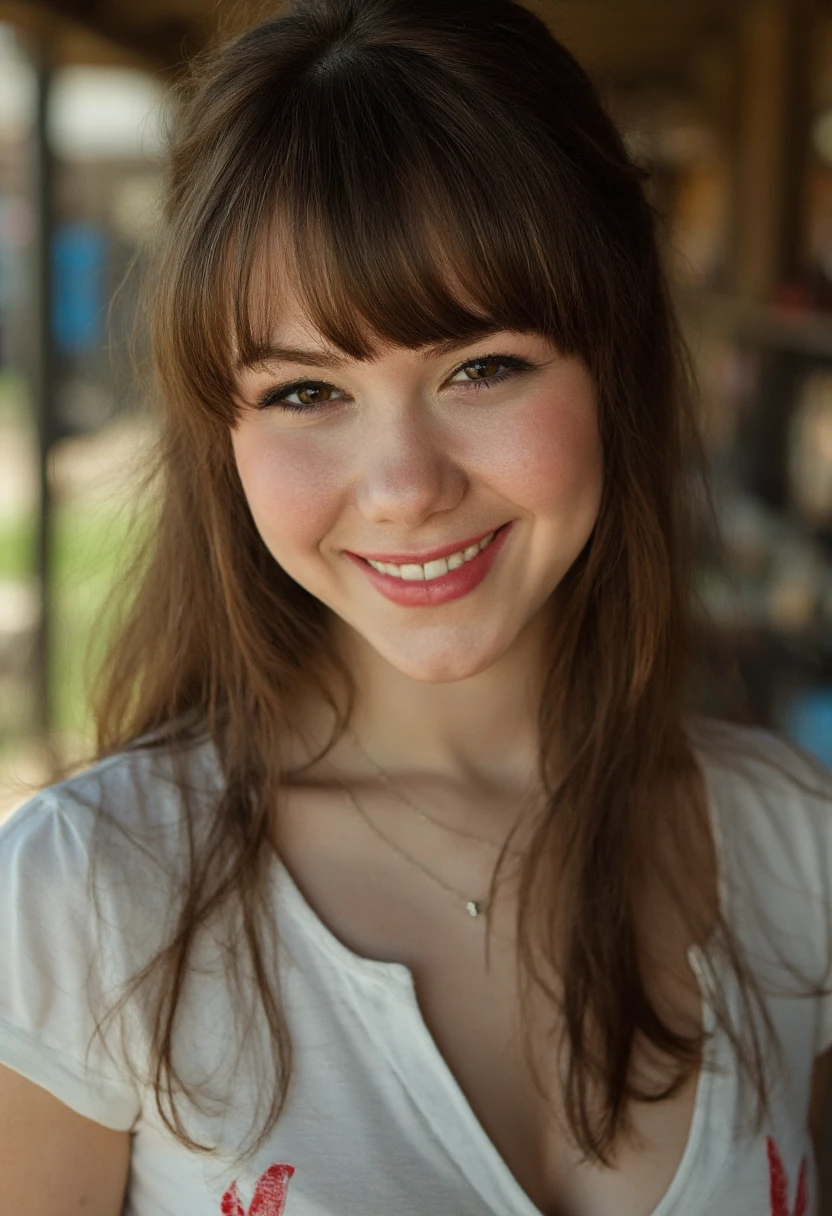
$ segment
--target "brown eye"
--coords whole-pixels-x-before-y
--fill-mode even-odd
[[[287,411],[306,412],[310,413],[336,400],[334,395],[338,390],[325,382],[300,381],[269,390],[259,401],[259,407],[264,409],[275,408]]]
[[[305,406],[311,406],[329,401],[332,390],[329,386],[323,385],[310,385],[296,390],[296,394],[301,404]]]
[[[456,384],[464,384],[475,389],[488,388],[499,385],[520,373],[533,370],[533,365],[527,361],[512,355],[497,354],[472,358],[456,370],[454,377]],[[464,374],[465,380],[457,379]]]
[[[487,358],[473,361],[465,366],[464,370],[470,379],[474,380],[485,379],[489,379],[497,376],[498,370],[503,364],[498,358]],[[475,375],[470,374],[471,369],[474,369]]]

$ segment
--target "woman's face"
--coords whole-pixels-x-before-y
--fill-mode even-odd
[[[255,523],[268,549],[285,571],[400,671],[419,681],[440,682],[464,679],[488,668],[520,642],[589,538],[598,514],[602,488],[602,457],[593,380],[580,358],[562,356],[540,335],[501,330],[448,351],[386,346],[373,362],[357,362],[332,351],[296,307],[290,307],[273,337],[273,358],[239,371],[238,394],[242,409],[231,437],[239,474]]]

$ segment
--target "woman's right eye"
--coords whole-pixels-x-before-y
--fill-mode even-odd
[[[322,382],[303,381],[285,385],[270,389],[260,397],[257,403],[258,408],[263,409],[279,407],[280,409],[302,413],[309,413],[332,403],[331,394],[338,392],[333,386]],[[293,396],[298,397],[297,401],[289,400]]]

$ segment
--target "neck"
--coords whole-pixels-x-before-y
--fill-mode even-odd
[[[541,687],[541,630],[536,623],[522,634],[509,651],[487,669],[465,679],[440,684],[413,679],[388,663],[359,635],[353,632],[344,641],[344,651],[355,682],[356,698],[350,729],[375,762],[392,776],[411,777],[427,776],[475,789],[527,788],[537,770],[539,729],[538,710]]]

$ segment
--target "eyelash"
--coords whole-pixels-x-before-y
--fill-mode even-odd
[[[303,380],[290,383],[270,389],[256,402],[258,409],[280,408],[284,412],[307,413],[314,413],[337,404],[337,402],[329,401],[305,405],[286,402],[286,397],[305,388],[337,388],[324,381]],[[534,365],[525,360],[512,356],[491,354],[476,357],[467,361],[454,370],[453,376],[472,365],[494,361],[506,367],[507,371],[491,377],[466,382],[456,382],[466,388],[476,388],[489,387],[507,380],[520,372],[534,369]]]

